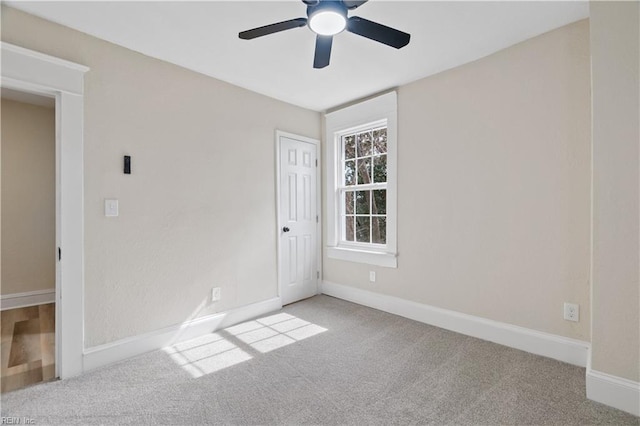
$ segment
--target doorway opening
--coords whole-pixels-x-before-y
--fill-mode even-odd
[[[83,139],[84,103],[84,74],[89,71],[88,67],[4,42],[0,42],[2,65],[0,69],[0,84],[1,88],[55,99],[55,189],[56,193],[55,236],[57,251],[55,291],[55,376],[63,379],[83,373],[84,295],[84,197]],[[40,294],[32,294],[32,298],[44,297]]]
[[[0,294],[2,298],[1,325],[2,350],[0,359],[1,391],[5,392],[57,378],[56,359],[55,297],[57,276],[57,225],[56,154],[56,123],[55,98],[24,92],[3,87],[1,91],[1,122],[2,133],[0,142],[1,174],[0,208],[1,212],[1,255],[2,261]]]

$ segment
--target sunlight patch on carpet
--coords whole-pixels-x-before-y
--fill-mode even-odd
[[[209,334],[164,348],[163,351],[168,354],[175,363],[190,374],[194,379],[238,364],[253,358],[247,351],[255,350],[259,353],[266,353],[292,344],[327,331],[325,328],[285,313],[281,313],[243,323],[225,329],[219,332]]]
[[[284,313],[280,313],[224,329],[224,330],[263,354],[271,351],[297,342],[321,333],[327,331],[327,329],[296,317],[292,315]]]
[[[165,353],[169,355],[175,363],[181,367],[195,378],[241,363],[253,357],[216,333],[212,333],[192,340],[164,348]]]

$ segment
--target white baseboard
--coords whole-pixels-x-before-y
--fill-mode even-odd
[[[590,344],[587,342],[547,333],[449,310],[368,291],[323,280],[322,289],[324,294],[342,299],[449,330],[554,359],[586,368]]]
[[[4,310],[20,308],[50,303],[55,303],[55,289],[49,289],[47,290],[42,290],[20,293],[9,294],[0,296],[0,310]]]
[[[587,398],[594,401],[611,406],[632,414],[636,416],[640,416],[640,383],[625,379],[587,368],[586,377],[586,390]]]
[[[199,318],[180,324],[140,335],[127,338],[106,344],[85,349],[83,357],[83,371],[85,372],[135,356],[152,351],[183,341],[195,338],[214,331],[223,328],[278,310],[282,308],[281,299],[278,297],[256,303],[225,312],[214,314]]]

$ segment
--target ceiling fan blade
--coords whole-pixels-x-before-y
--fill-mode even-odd
[[[356,8],[367,2],[369,0],[343,0],[343,3],[347,8],[351,10]]]
[[[329,65],[332,45],[333,36],[325,36],[317,35],[316,39],[316,43],[314,61],[314,68],[323,68]]]
[[[410,40],[410,34],[398,30],[360,17],[353,16],[348,19],[347,31],[360,35],[398,49],[407,45]]]
[[[289,20],[264,26],[244,31],[239,33],[239,38],[247,40],[283,31],[304,26],[307,24],[307,18],[298,18]]]

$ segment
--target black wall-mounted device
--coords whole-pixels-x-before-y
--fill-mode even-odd
[[[131,157],[129,156],[124,156],[124,174],[131,174]]]

